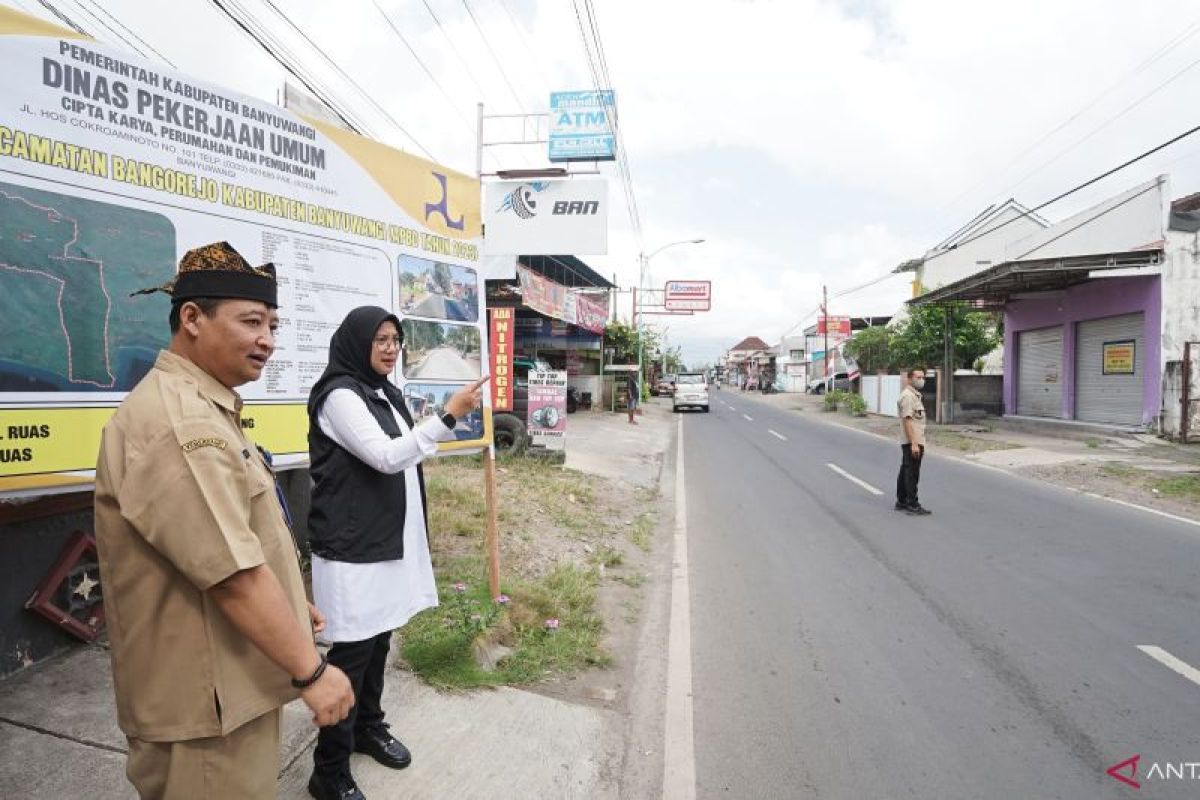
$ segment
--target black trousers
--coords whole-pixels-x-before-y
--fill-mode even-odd
[[[902,461],[897,481],[897,504],[908,506],[919,505],[918,494],[918,486],[920,474],[920,469],[925,449],[924,445],[919,446],[919,454],[914,458],[911,445],[906,443],[901,445],[902,455]]]
[[[353,751],[356,732],[369,729],[382,723],[384,716],[381,701],[387,657],[390,648],[391,632],[385,632],[364,641],[333,644],[327,655],[328,661],[346,674],[353,688],[356,703],[346,718],[334,726],[320,727],[314,757],[314,764],[316,772],[329,776],[342,772],[349,774],[349,759]]]

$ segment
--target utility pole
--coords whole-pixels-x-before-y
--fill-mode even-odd
[[[823,298],[821,308],[823,318],[824,336],[824,373],[823,377],[827,377],[830,373],[829,332],[829,318],[827,306],[827,287],[823,285]]]

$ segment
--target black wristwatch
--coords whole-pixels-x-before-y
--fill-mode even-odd
[[[447,412],[441,416],[441,420],[448,430],[454,430],[457,423],[455,416]]]

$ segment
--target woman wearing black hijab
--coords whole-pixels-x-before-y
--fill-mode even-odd
[[[401,392],[387,378],[396,367],[402,341],[399,318],[382,308],[369,306],[353,309],[331,338],[328,367],[311,391],[308,405],[311,472],[314,482],[309,520],[314,598],[327,617],[324,638],[333,643],[327,659],[346,673],[354,689],[356,705],[341,723],[320,729],[308,791],[313,797],[346,800],[363,797],[351,775],[349,761],[352,751],[365,752],[386,766],[401,770],[412,761],[408,749],[388,732],[380,702],[391,633],[418,612],[438,604],[427,540],[426,500],[420,461],[436,452],[438,441],[452,438],[457,419],[479,406],[482,379],[463,388],[446,402],[443,416],[415,426]]]

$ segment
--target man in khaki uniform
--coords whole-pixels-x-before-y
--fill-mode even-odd
[[[119,724],[129,741],[127,776],[143,798],[274,798],[279,770],[280,706],[300,695],[320,725],[333,724],[346,716],[354,698],[344,673],[327,664],[314,645],[313,631],[324,622],[305,597],[295,544],[274,490],[273,474],[241,429],[241,400],[232,387],[257,379],[274,349],[276,287],[273,267],[253,268],[226,243],[188,251],[173,282],[161,289],[172,295],[171,344],[105,427],[96,470],[95,519]]]
[[[933,513],[921,505],[918,498],[918,485],[925,447],[926,416],[920,390],[924,387],[924,371],[919,369],[909,369],[907,373],[908,382],[902,391],[898,403],[898,413],[902,427],[902,462],[897,482],[897,497],[894,510],[904,511],[912,515],[928,515]]]

